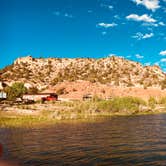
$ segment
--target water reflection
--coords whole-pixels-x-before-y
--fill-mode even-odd
[[[166,165],[166,115],[146,115],[148,116],[121,117],[107,118],[98,123],[80,123],[58,124],[45,128],[19,129],[0,129],[0,141],[4,146],[4,159],[17,160],[22,165],[34,165],[32,166],[41,165],[115,165]]]

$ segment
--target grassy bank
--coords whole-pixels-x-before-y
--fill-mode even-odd
[[[62,122],[63,121],[70,121],[68,120],[76,121],[81,120],[90,121],[99,117],[111,116],[128,115],[134,115],[149,114],[162,113],[166,111],[166,98],[164,98],[157,100],[151,97],[147,102],[139,98],[131,97],[116,97],[109,100],[101,100],[97,97],[90,101],[83,101],[63,102],[59,102],[42,104],[26,105],[12,106],[14,111],[0,111],[0,127],[13,126],[11,127],[30,126],[43,125]],[[19,110],[26,110],[24,109],[36,112],[38,111],[38,114],[30,115],[27,114],[25,115],[19,112]]]

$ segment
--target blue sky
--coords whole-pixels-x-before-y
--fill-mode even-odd
[[[155,64],[160,65],[163,70],[166,71],[166,0],[0,0],[0,49],[0,68],[12,63],[17,58],[21,56],[31,55],[34,57],[67,57],[71,58],[78,57],[87,57],[98,58],[113,55],[123,56],[128,59],[134,60],[142,63],[151,65]]]

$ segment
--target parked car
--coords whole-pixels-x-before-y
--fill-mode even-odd
[[[56,94],[50,94],[49,96],[43,97],[42,98],[42,102],[49,101],[57,101],[58,99],[58,95]]]

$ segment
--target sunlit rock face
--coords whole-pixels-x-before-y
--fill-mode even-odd
[[[144,66],[137,62],[131,61],[120,57],[115,56],[104,58],[99,59],[85,58],[33,58],[32,56],[23,57],[19,58],[14,61],[13,65],[9,66],[2,70],[0,76],[6,83],[10,84],[17,81],[25,83],[29,87],[35,86],[41,89],[51,86],[55,86],[57,83],[67,81],[71,82],[75,81],[80,80],[88,81],[94,83],[109,84],[110,86],[129,87],[155,87],[159,88],[162,87],[166,77],[165,73],[161,70],[159,66]]]

